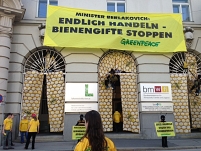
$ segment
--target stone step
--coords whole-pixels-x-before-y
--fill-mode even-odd
[[[36,135],[36,137],[35,141],[38,142],[60,142],[65,141],[63,139],[63,135],[50,135],[46,134],[48,135]],[[20,136],[14,141],[15,142],[20,142]]]
[[[34,141],[39,142],[60,142],[64,141],[63,136],[64,135],[54,135],[48,134],[44,135],[46,134],[42,135],[39,134],[36,136],[36,140]],[[140,134],[126,133],[105,133],[105,136],[112,139],[141,139],[141,135]],[[15,142],[20,142],[20,136],[14,141]]]
[[[114,133],[116,134],[112,133],[105,133],[105,136],[112,139],[141,139],[141,135],[140,134],[128,133]]]
[[[146,139],[148,138],[144,138],[142,134],[126,133],[105,133],[105,136],[111,139]],[[52,134],[42,135],[38,134],[36,137],[36,142],[62,142],[64,141],[63,136],[64,135],[50,135]],[[168,137],[168,139],[193,139],[197,138],[201,139],[201,133],[199,132],[195,133],[181,134],[176,134],[176,136],[174,137]],[[20,137],[19,137],[13,142],[20,142]],[[159,137],[158,139],[160,139]]]

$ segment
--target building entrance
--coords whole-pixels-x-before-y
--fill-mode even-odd
[[[40,49],[33,52],[27,59],[25,63],[25,68],[24,75],[25,73],[24,82],[23,92],[22,111],[22,115],[26,114],[29,118],[32,113],[36,114],[40,122],[40,132],[43,133],[63,132],[64,126],[64,106],[65,98],[64,100],[65,94],[65,75],[64,77],[65,69],[65,63],[63,58],[61,54],[55,50],[51,49]]]
[[[113,119],[113,115],[116,108],[119,108],[120,112],[122,111],[122,121],[120,131],[131,132],[139,133],[140,126],[139,125],[138,105],[137,92],[137,80],[136,67],[134,59],[130,54],[124,51],[119,51],[111,50],[104,54],[99,63],[99,111],[102,117],[103,125],[104,132],[113,132],[114,130]],[[113,86],[109,84],[108,79],[108,75],[111,75],[112,68],[115,72],[115,75],[118,76],[118,83],[116,84],[116,88],[112,88]],[[109,79],[112,81],[117,81],[114,79]]]
[[[50,132],[49,116],[48,113],[47,97],[47,84],[46,75],[44,75],[42,90],[41,100],[40,103],[39,116],[38,116],[40,123],[40,133],[45,133]]]
[[[188,133],[192,132],[199,131],[201,130],[201,124],[200,126],[201,119],[199,113],[200,115],[201,110],[199,106],[200,106],[201,102],[200,91],[201,59],[200,55],[197,55],[197,52],[178,52],[180,53],[175,53],[170,60],[169,66],[170,72],[170,76],[172,87],[172,95],[173,99],[172,101],[174,105],[175,128],[177,133]]]
[[[112,104],[113,122],[114,120],[114,115],[115,111],[118,111],[119,112],[121,116],[120,119],[120,123],[117,123],[117,125],[114,121],[113,126],[113,132],[123,132],[123,117],[122,110],[121,95],[120,79],[120,76],[118,75],[114,75],[116,76],[118,80],[115,84],[115,86],[113,90],[112,100]]]

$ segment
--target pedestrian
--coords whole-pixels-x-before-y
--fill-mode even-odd
[[[4,120],[3,125],[2,131],[3,135],[3,149],[6,150],[10,149],[14,149],[11,145],[11,139],[12,125],[12,121],[11,117],[12,119],[12,115],[13,114],[9,113],[7,114],[7,118]],[[6,140],[8,140],[8,147],[6,147]]]
[[[162,147],[168,147],[167,142],[167,136],[163,136],[162,139]],[[161,115],[161,122],[166,122],[165,119],[165,115]]]
[[[86,132],[85,134],[80,141],[76,146],[74,150],[75,151],[117,151],[115,146],[114,144],[109,138],[105,137],[103,130],[102,122],[100,114],[96,111],[94,110],[90,110],[92,111],[87,112],[85,116],[85,122]]]
[[[13,142],[12,141],[13,141],[12,138],[12,131],[11,129],[11,146],[14,146]],[[11,112],[11,120],[13,126],[13,120],[14,116]],[[8,139],[6,139],[6,146],[8,146]]]
[[[116,110],[113,115],[113,119],[115,132],[119,132],[120,128],[121,124],[120,126],[121,122],[120,124],[121,120],[121,115],[118,110]]]
[[[80,115],[80,120],[77,121],[76,126],[85,126],[85,122],[83,114]],[[79,139],[78,139],[77,143],[81,140]]]
[[[28,149],[28,147],[30,142],[31,136],[32,138],[32,149],[35,149],[35,138],[37,133],[39,133],[39,121],[36,116],[36,114],[32,114],[32,116],[31,114],[32,118],[29,124],[28,129],[28,138],[25,146],[24,149]]]
[[[76,126],[85,126],[85,122],[83,114],[80,115],[80,120],[77,121]]]
[[[26,115],[24,115],[22,120],[20,121],[19,128],[20,133],[21,137],[21,142],[23,145],[24,141],[24,137],[26,138],[26,142],[28,138],[28,131],[27,133],[28,129],[28,126],[29,122],[27,118],[26,119]]]

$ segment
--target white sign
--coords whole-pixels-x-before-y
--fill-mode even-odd
[[[98,110],[98,103],[65,103],[65,112],[87,112],[93,110],[99,111]]]
[[[159,112],[164,111],[169,112],[173,112],[173,103],[140,103],[141,105],[141,109],[140,107],[141,111],[161,111]]]
[[[98,101],[97,95],[98,89],[98,84],[96,83],[66,83],[65,94],[65,101]]]
[[[141,96],[141,101],[172,101],[172,97],[171,84],[167,83],[142,83],[140,84]]]

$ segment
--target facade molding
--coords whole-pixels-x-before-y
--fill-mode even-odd
[[[0,36],[2,37],[6,37],[1,34],[5,34],[9,36],[9,38],[10,38],[13,31],[13,26],[12,28],[13,21],[15,16],[13,15],[9,15],[0,13]]]
[[[192,45],[192,43],[194,39],[194,34],[193,36],[194,29],[189,26],[185,27],[184,28],[184,34],[186,41],[186,45],[187,49],[190,49]]]
[[[21,9],[21,8],[23,5],[21,1],[22,0],[5,0],[7,1],[4,0],[3,2],[3,6],[12,8],[17,9]]]
[[[10,15],[16,16],[15,17],[13,21],[18,21],[22,20],[25,12],[25,8],[24,10],[22,3],[21,4],[21,0],[7,0],[0,3],[0,12],[2,12],[3,12],[3,16]],[[2,17],[2,13],[1,14],[0,16]]]

